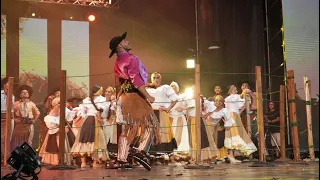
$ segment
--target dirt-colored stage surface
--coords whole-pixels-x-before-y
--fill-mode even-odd
[[[229,180],[252,179],[256,180],[263,179],[276,180],[280,179],[297,180],[299,179],[304,180],[308,179],[313,180],[319,179],[319,163],[317,162],[307,164],[305,163],[276,163],[277,167],[249,167],[253,164],[250,162],[239,164],[218,164],[211,166],[214,168],[206,169],[184,169],[184,166],[180,165],[163,165],[153,166],[153,169],[149,172],[144,169],[139,167],[132,170],[107,170],[102,168],[94,169],[91,168],[71,170],[47,170],[45,167],[38,176],[40,180],[60,180],[64,179],[68,180],[91,179],[93,180],[98,179],[107,179],[114,180],[118,179],[123,180],[156,180],[164,179],[187,180],[208,180],[214,179]],[[2,176],[13,171],[13,169],[1,167],[1,176]]]

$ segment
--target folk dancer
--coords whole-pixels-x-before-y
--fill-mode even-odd
[[[150,148],[151,144],[156,145],[160,143],[159,125],[156,117],[150,104],[154,102],[155,98],[151,96],[146,90],[145,85],[147,83],[148,73],[140,59],[129,52],[131,49],[130,43],[126,39],[126,32],[122,36],[118,36],[111,39],[110,44],[111,53],[109,57],[110,58],[116,53],[118,57],[117,58],[114,65],[114,71],[116,79],[116,84],[121,86],[117,101],[116,116],[118,124],[122,125],[122,131],[118,141],[118,157],[117,155],[118,164],[112,167],[132,167],[128,162],[128,157],[130,146],[133,142],[134,139],[139,133],[140,137],[137,142],[132,145],[136,146],[139,154],[145,157]]]
[[[45,116],[44,121],[45,122],[48,129],[48,131],[40,150],[39,155],[41,158],[42,156],[41,162],[46,164],[57,165],[59,164],[59,135],[60,113],[60,99],[59,97],[54,99],[50,102],[52,102],[51,106],[52,108],[48,115]],[[71,128],[68,128],[69,125],[66,125],[65,132],[66,132],[65,141],[65,147],[64,151],[66,152],[64,155],[65,164],[70,165],[71,165],[72,156],[69,154],[70,150],[70,145],[68,135],[69,131],[72,131]],[[75,115],[75,111],[70,111],[67,107],[66,110],[66,118],[65,118],[68,122],[72,121]]]
[[[231,85],[228,92],[229,96],[225,99],[225,106],[230,113],[231,117],[235,122],[234,126],[233,126],[228,133],[226,130],[225,146],[227,149],[231,149],[238,150],[242,155],[247,156],[258,150],[257,149],[255,145],[254,145],[252,141],[249,137],[242,123],[240,116],[240,114],[244,109],[245,100],[241,98],[239,94],[237,94],[237,88],[233,85]]]
[[[170,120],[172,123],[172,131],[175,138],[176,139],[178,148],[174,151],[176,151],[175,155],[175,159],[178,160],[182,157],[181,159],[185,159],[187,158],[183,156],[189,156],[190,154],[189,150],[190,152],[189,138],[187,120],[185,115],[186,111],[181,110],[181,106],[182,108],[186,102],[187,98],[186,94],[181,92],[178,83],[177,83],[173,81],[170,85],[178,96],[178,101],[169,113]]]
[[[201,127],[201,161],[202,161],[206,163],[210,163],[212,160],[216,159],[219,153],[213,138],[213,130],[211,127],[211,123],[212,122],[208,121],[208,117],[213,110],[213,108],[212,104],[201,96],[201,121],[200,119]],[[193,160],[197,159],[196,154],[197,146],[196,131],[196,110],[195,105],[196,105],[194,92],[193,91],[192,96],[193,97],[188,97],[188,101],[187,99],[186,104],[182,109],[183,110],[187,110],[187,117],[189,136],[189,141],[191,148],[192,153],[191,154]]]
[[[11,149],[13,149],[25,142],[27,142],[32,148],[32,143],[34,135],[34,124],[38,119],[40,115],[39,109],[37,107],[29,98],[31,97],[33,92],[31,87],[27,85],[23,85],[18,88],[17,92],[20,96],[20,100],[16,101],[14,104],[14,119],[15,123],[11,142]]]
[[[176,104],[178,99],[178,95],[177,95],[172,87],[166,84],[162,85],[161,83],[162,79],[161,74],[157,72],[153,72],[151,76],[151,83],[146,86],[151,87],[153,88],[147,88],[148,93],[152,96],[155,97],[155,101],[152,105],[152,107],[160,122],[160,130],[161,142],[162,143],[157,146],[152,147],[152,151],[163,152],[168,153],[173,152],[173,150],[178,148],[177,143],[177,142],[172,131],[172,122],[170,119],[169,115],[172,109]],[[166,154],[165,157],[167,157]]]
[[[80,109],[77,116],[82,118],[78,119],[81,128],[78,132],[76,137],[75,142],[71,149],[72,155],[81,157],[81,167],[87,167],[86,157],[92,158],[93,162],[93,167],[99,167],[103,161],[108,161],[109,157],[108,152],[106,148],[106,144],[105,137],[103,132],[102,123],[102,119],[106,118],[108,112],[108,106],[106,102],[104,97],[101,95],[103,91],[103,87],[96,85],[94,85],[91,90],[90,97],[85,98],[82,103],[79,107]]]

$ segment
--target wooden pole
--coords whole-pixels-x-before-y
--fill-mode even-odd
[[[201,160],[201,111],[200,94],[200,66],[201,65],[197,64],[195,66],[195,97],[196,115],[196,138],[197,142],[196,153],[196,164],[200,164]]]
[[[281,155],[281,159],[286,159],[285,142],[285,116],[284,118],[285,112],[285,89],[284,85],[280,85],[280,118],[280,143]]]
[[[66,70],[61,70],[60,75],[60,116],[59,135],[59,153],[60,165],[64,165],[64,157],[65,151],[64,153],[65,145],[65,120],[66,96]]]
[[[5,130],[4,153],[4,161],[3,159],[4,166],[7,166],[7,162],[8,156],[11,152],[10,143],[10,139],[12,132],[12,126],[11,128],[12,120],[12,110],[13,100],[12,102],[13,86],[14,79],[13,77],[9,77],[8,82],[8,89],[6,101],[6,126]]]
[[[256,66],[255,68],[256,84],[256,89],[257,115],[257,119],[259,130],[259,161],[262,162],[266,162],[265,146],[264,131],[264,127],[263,112],[262,93],[261,74],[261,68],[260,66]]]
[[[290,70],[289,69],[287,78],[288,82],[288,93],[289,109],[290,113],[291,131],[291,135],[293,143],[294,161],[296,161],[300,160],[300,151],[299,147],[298,130],[298,124],[296,114],[296,98],[295,100],[296,93],[294,81],[294,74],[293,70]]]
[[[251,128],[251,124],[250,111],[250,100],[251,102],[250,94],[245,93],[247,94],[245,96],[246,110],[247,126],[247,131],[249,139],[251,139],[252,132]],[[252,154],[249,156],[250,161],[251,160],[253,159]]]
[[[313,140],[312,127],[312,121],[311,104],[311,100],[310,96],[311,92],[311,81],[307,79],[309,78],[306,76],[304,76],[304,87],[306,103],[306,109],[307,121],[308,139],[308,147],[311,161],[314,161],[315,159]]]
[[[251,125],[250,110],[250,103],[251,99],[250,98],[250,94],[246,94],[245,96],[246,106],[246,110],[247,126],[247,130],[249,138],[251,139]]]

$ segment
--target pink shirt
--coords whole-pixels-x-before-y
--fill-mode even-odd
[[[146,83],[148,74],[145,68],[141,62],[137,57],[127,52],[124,51],[122,52],[117,53],[118,57],[114,65],[114,70],[115,76],[119,77],[120,81],[127,80],[128,80],[137,88],[145,84]]]

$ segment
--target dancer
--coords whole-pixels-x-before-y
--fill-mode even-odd
[[[14,111],[14,119],[15,123],[13,132],[12,137],[11,145],[11,149],[15,149],[16,147],[21,145],[22,143],[27,142],[32,148],[32,143],[34,135],[34,124],[38,119],[40,115],[39,109],[37,107],[29,98],[31,97],[33,92],[31,87],[27,85],[23,85],[18,88],[17,93],[18,94],[20,94],[20,100],[15,102],[13,107]]]
[[[99,85],[94,85],[91,91],[91,95],[83,100],[83,104],[79,106],[80,109],[77,116],[82,118],[76,123],[79,123],[81,128],[77,134],[74,145],[72,146],[71,151],[74,156],[81,156],[81,167],[87,167],[86,157],[92,158],[93,162],[93,167],[99,167],[102,162],[100,161],[105,161],[109,160],[108,152],[106,148],[106,144],[105,137],[103,132],[102,123],[102,119],[106,117],[108,113],[108,107],[106,103],[105,98],[101,95],[103,91],[103,87],[97,86]]]
[[[151,83],[147,86],[152,88],[147,88],[148,93],[152,96],[155,97],[155,101],[152,105],[152,107],[159,120],[160,124],[160,129],[161,143],[160,145],[151,147],[152,151],[163,152],[164,152],[164,157],[167,158],[167,153],[173,152],[173,150],[178,148],[176,138],[175,140],[174,134],[172,131],[172,121],[170,121],[169,115],[171,111],[176,104],[178,99],[178,95],[177,95],[172,87],[166,84],[161,84],[162,78],[160,73],[156,72],[154,72],[151,76]]]
[[[39,154],[40,157],[42,157],[41,162],[44,163],[54,165],[58,165],[59,163],[59,134],[60,114],[60,97],[56,98],[51,101],[51,105],[52,109],[51,110],[47,116],[45,116],[44,121],[45,122],[48,129],[47,134],[41,147]],[[70,145],[69,143],[68,132],[72,130],[66,126],[65,144],[64,148],[65,147],[64,151],[66,152],[64,155],[65,164],[67,165],[71,165],[72,156],[69,154],[70,150]],[[71,111],[66,109],[66,120],[68,121],[72,120],[75,115],[76,114]]]
[[[170,120],[172,123],[172,131],[175,138],[176,139],[178,148],[176,150],[175,156],[175,160],[186,159],[188,158],[186,156],[190,155],[190,151],[189,138],[187,122],[186,117],[185,115],[186,111],[183,111],[182,108],[186,102],[187,98],[185,94],[180,92],[180,89],[179,84],[173,81],[170,85],[178,96],[178,101],[169,113]]]
[[[145,85],[147,83],[148,73],[141,61],[135,56],[129,52],[131,49],[130,43],[126,39],[126,32],[122,36],[118,36],[111,39],[110,44],[111,53],[109,57],[110,58],[116,53],[118,57],[117,58],[114,65],[114,71],[116,79],[116,84],[121,86],[117,101],[116,118],[117,123],[121,124],[123,127],[121,134],[118,141],[118,158],[117,156],[118,163],[113,167],[121,167],[128,168],[132,167],[128,162],[128,158],[130,147],[140,128],[140,137],[141,137],[135,145],[138,145],[137,154],[141,155],[144,157],[149,150],[151,144],[155,145],[160,143],[159,125],[156,117],[150,104],[155,101],[155,98],[151,96],[146,90]],[[151,167],[147,169],[151,170]]]
[[[225,147],[229,149],[239,150],[244,156],[248,156],[257,150],[256,146],[254,145],[252,141],[249,137],[242,123],[240,116],[240,112],[242,112],[245,108],[244,103],[245,105],[245,100],[241,98],[239,94],[237,94],[237,88],[233,85],[231,85],[228,92],[229,96],[225,99],[225,106],[230,113],[230,114],[232,118],[235,122],[235,128],[232,128],[229,132],[226,132],[226,137],[228,133],[229,138],[227,136],[225,142]],[[241,140],[240,141],[241,138],[244,142],[243,144]]]

